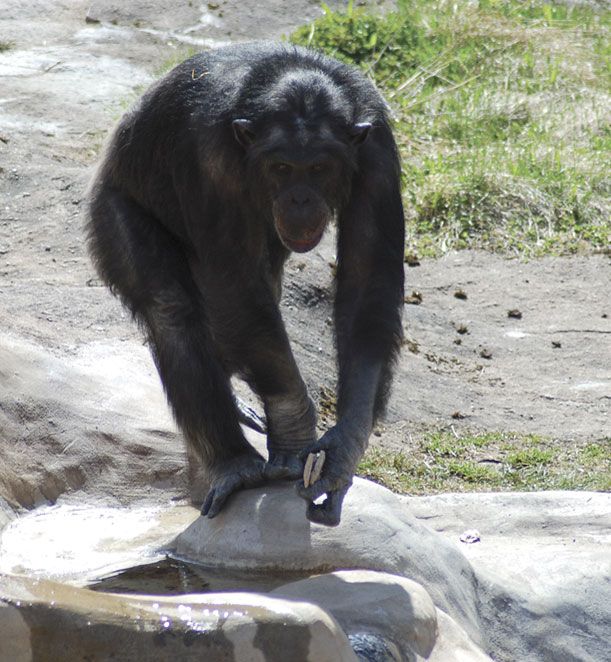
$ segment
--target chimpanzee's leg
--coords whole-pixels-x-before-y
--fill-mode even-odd
[[[222,354],[246,380],[263,401],[266,419],[269,460],[265,471],[268,478],[300,478],[303,471],[302,451],[316,441],[316,412],[293,356],[279,309],[274,284],[265,271],[260,273],[244,259],[243,265],[232,265],[229,279],[226,266],[214,264],[215,257],[210,257],[204,267],[192,259],[192,270],[195,279],[204,294],[214,336],[219,342]]]
[[[316,441],[316,410],[297,368],[287,340],[281,343],[278,337],[279,343],[274,349],[274,356],[267,358],[263,355],[254,356],[249,366],[250,382],[253,388],[263,399],[267,423],[267,443],[269,458],[265,474],[271,478],[301,478],[303,473],[303,451]],[[272,379],[269,378],[271,369],[276,371]]]
[[[238,414],[228,378],[212,339],[203,299],[192,277],[187,258],[180,244],[164,227],[133,201],[117,191],[108,189],[98,191],[92,200],[89,230],[90,248],[101,275],[146,331],[161,380],[176,420],[192,450],[199,456],[210,473],[211,487],[201,512],[213,516],[219,511],[228,495],[235,490],[262,482],[265,464],[263,459],[244,437],[238,421]]]

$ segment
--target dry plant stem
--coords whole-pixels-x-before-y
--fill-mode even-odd
[[[307,458],[305,463],[303,477],[304,485],[306,488],[315,483],[320,477],[325,461],[326,455],[324,450],[321,450],[318,454],[310,453]]]

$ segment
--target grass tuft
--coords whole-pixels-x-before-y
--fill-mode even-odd
[[[445,492],[518,490],[522,491],[564,489],[611,490],[611,439],[585,444],[564,443],[537,435],[525,435],[491,432],[480,434],[467,434],[458,437],[451,431],[434,431],[421,438],[409,452],[392,452],[379,449],[369,449],[359,466],[358,474],[373,480],[399,493],[412,494],[425,494]]]
[[[380,16],[350,3],[343,14],[326,9],[323,17],[293,33],[291,41],[321,50],[341,60],[361,67],[379,86],[391,105],[401,150],[407,218],[407,253],[433,256],[455,248],[482,248],[528,256],[608,249],[611,242],[610,218],[611,93],[611,50],[609,32],[611,13],[608,9],[577,5],[568,6],[513,0],[433,0],[399,0],[396,11]]]

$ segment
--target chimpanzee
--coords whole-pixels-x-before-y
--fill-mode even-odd
[[[322,475],[297,483],[298,494],[308,502],[307,518],[331,526],[339,524],[343,501],[374,424],[385,404],[402,333],[404,222],[400,190],[400,168],[384,102],[370,81],[355,69],[318,53],[286,44],[256,43],[224,47],[187,59],[149,89],[117,126],[91,187],[87,230],[90,252],[102,279],[117,294],[145,331],[171,408],[188,444],[210,473],[210,486],[201,513],[214,518],[232,492],[271,480],[300,478],[308,453],[326,452]],[[337,223],[337,263],[334,311],[338,369],[337,424],[316,441],[316,410],[294,359],[279,309],[283,265],[290,253],[311,251],[334,219]],[[246,440],[240,425],[241,416],[229,382],[232,374],[240,375],[261,399],[267,423],[268,462]]]

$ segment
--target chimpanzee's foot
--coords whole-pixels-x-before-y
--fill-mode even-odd
[[[212,519],[219,513],[229,496],[237,490],[255,487],[264,483],[266,478],[265,471],[267,466],[264,459],[257,453],[253,453],[242,455],[231,459],[215,467],[212,473],[213,477],[209,491],[203,503],[201,514]]]
[[[269,459],[265,467],[265,477],[271,480],[294,480],[302,477],[304,465],[301,452],[292,453],[279,451],[277,452],[270,450],[269,455]]]
[[[267,440],[267,445],[269,457],[265,473],[266,477],[273,480],[277,479],[294,480],[302,477],[304,464],[303,451],[316,441],[316,409],[304,386],[302,391],[297,398],[282,398],[270,399],[266,400]]]

